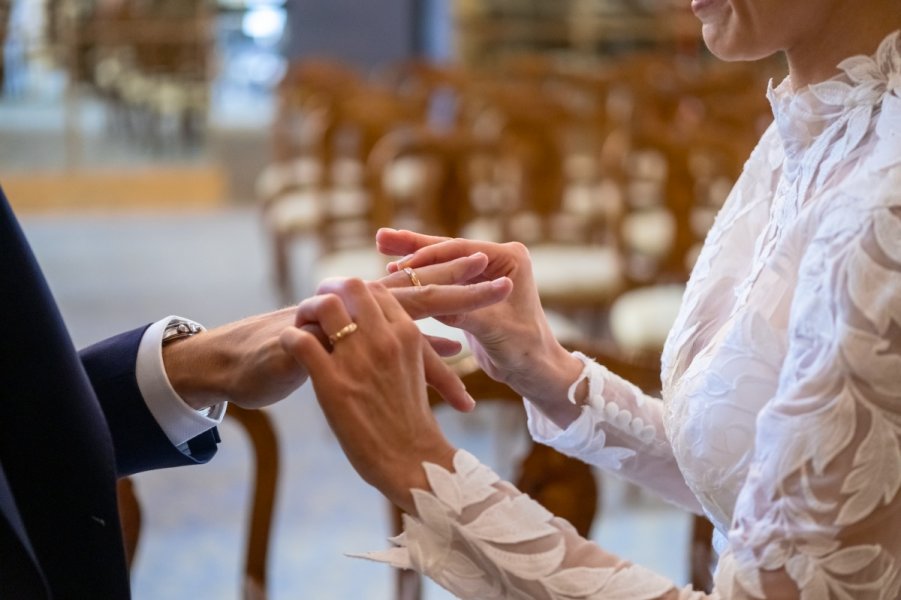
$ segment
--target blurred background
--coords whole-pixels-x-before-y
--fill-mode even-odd
[[[297,302],[327,275],[380,276],[386,260],[373,252],[373,232],[384,225],[498,241],[516,239],[529,244],[543,305],[565,345],[593,354],[652,393],[659,389],[659,354],[699,245],[757,138],[770,121],[764,84],[785,71],[781,63],[723,64],[708,56],[685,0],[0,0],[0,182],[25,229],[79,347],[174,313],[214,325]],[[224,444],[211,465],[138,475],[122,487],[135,598],[448,598],[442,589],[343,554],[385,548],[397,516],[382,497],[356,478],[324,422],[308,385],[287,401],[254,415],[231,409],[221,428]],[[524,434],[521,400],[484,376],[465,351],[451,362],[481,405],[465,418],[435,406],[448,435],[607,548],[683,583],[709,586],[709,525],[622,482],[532,445]]]

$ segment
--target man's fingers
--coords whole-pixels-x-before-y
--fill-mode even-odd
[[[500,302],[509,296],[513,289],[513,282],[505,276],[494,280],[470,285],[433,285],[420,287],[394,288],[391,291],[400,304],[414,320],[431,316],[460,314],[470,312]]]
[[[283,349],[299,363],[316,379],[326,376],[326,373],[330,373],[331,366],[328,352],[320,341],[313,334],[298,328],[288,327],[280,335],[279,340]]]
[[[335,294],[323,294],[308,298],[298,305],[295,317],[295,326],[300,327],[313,324],[319,326],[325,334],[326,340],[328,335],[332,335],[350,323],[352,319],[341,297]]]
[[[407,287],[416,287],[416,280],[422,285],[437,284],[453,284],[469,282],[483,273],[488,264],[488,257],[483,253],[479,252],[472,255],[459,258],[440,265],[428,266],[416,269],[412,275],[402,270],[395,270],[378,281],[390,288]]]
[[[318,323],[308,323],[301,326],[300,329],[314,336],[324,348],[328,349],[331,345],[327,335]]]
[[[475,402],[466,390],[461,380],[432,349],[428,344],[423,342],[423,362],[426,381],[444,400],[449,405],[460,412],[470,412],[475,406]]]

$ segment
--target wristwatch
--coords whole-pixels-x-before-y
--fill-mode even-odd
[[[171,319],[164,329],[161,345],[164,346],[174,341],[192,336],[202,332],[206,330],[203,326],[196,322],[178,317]],[[207,418],[211,412],[213,407],[202,408],[195,411]]]
[[[186,319],[178,318],[172,318],[165,328],[162,338],[162,345],[164,346],[176,340],[192,336],[206,330],[202,325]]]

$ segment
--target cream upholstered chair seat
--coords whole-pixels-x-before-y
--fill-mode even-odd
[[[318,192],[311,190],[299,190],[282,194],[272,201],[266,215],[269,225],[273,230],[285,233],[306,230],[311,230],[318,224],[321,217],[321,209]]]
[[[610,327],[613,338],[620,347],[628,351],[658,351],[662,348],[679,311],[685,286],[679,283],[670,285],[654,285],[635,289],[624,293],[614,302],[610,312]]]
[[[258,176],[255,183],[255,193],[260,200],[265,201],[275,197],[285,190],[295,188],[308,188],[318,185],[321,181],[323,168],[320,161],[312,157],[300,157],[289,161],[274,163],[267,165]]]
[[[675,219],[671,212],[663,207],[654,209],[632,212],[623,219],[622,228],[622,234],[625,244],[638,253],[649,256],[659,257],[664,255],[672,246],[676,231]]]
[[[535,281],[541,297],[589,297],[602,299],[612,297],[620,287],[622,280],[622,267],[615,249],[597,245],[573,245],[544,243],[529,247]]]

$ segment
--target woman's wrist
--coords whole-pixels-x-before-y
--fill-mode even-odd
[[[521,394],[558,426],[564,429],[581,414],[581,406],[587,400],[588,388],[587,381],[583,381],[575,388],[573,397],[574,403],[569,398],[570,387],[579,379],[585,364],[557,343],[555,348],[534,364],[527,377],[523,378],[515,387],[516,391]]]
[[[381,485],[375,484],[384,494],[391,501],[407,514],[418,517],[413,495],[413,490],[432,491],[424,468],[424,464],[435,464],[449,472],[453,472],[453,458],[458,450],[443,438],[428,454],[418,458],[415,464],[396,469],[385,484]],[[400,462],[394,462],[394,466],[398,466]]]

